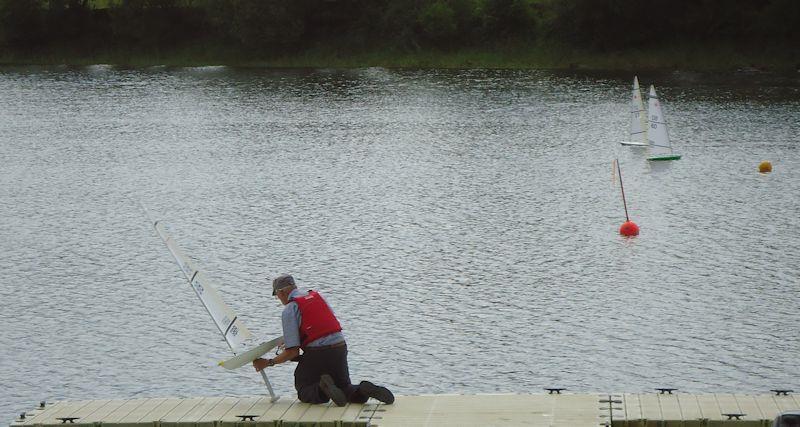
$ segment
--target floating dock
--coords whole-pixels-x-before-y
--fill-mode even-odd
[[[291,426],[344,427],[451,426],[613,427],[768,427],[780,412],[800,409],[800,397],[783,390],[779,393],[758,395],[732,394],[687,394],[668,389],[648,394],[558,394],[561,390],[551,389],[550,393],[532,394],[442,395],[398,396],[393,406],[379,403],[354,404],[338,407],[331,404],[317,405],[306,404],[290,398],[282,398],[273,403],[268,397],[228,397],[160,398],[117,400],[67,401],[43,404],[11,423],[11,427],[36,427],[73,425],[77,427],[286,427]]]

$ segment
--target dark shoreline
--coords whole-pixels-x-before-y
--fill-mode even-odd
[[[356,52],[343,51],[339,46],[322,46],[297,53],[271,56],[255,56],[246,52],[232,51],[223,46],[198,46],[161,52],[145,51],[124,51],[88,52],[65,48],[36,52],[0,52],[0,65],[57,65],[80,66],[102,64],[133,67],[162,66],[187,67],[220,65],[238,67],[279,68],[364,68],[368,67],[434,69],[540,69],[563,70],[673,70],[696,71],[776,71],[783,72],[800,71],[800,48],[793,46],[767,46],[746,49],[730,44],[688,45],[608,52],[595,52],[551,45],[507,46],[499,48],[466,48],[447,51],[428,49],[411,52],[388,49],[375,49]]]

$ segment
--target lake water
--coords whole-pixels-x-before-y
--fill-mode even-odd
[[[656,387],[676,387],[683,391],[762,393],[777,387],[800,389],[798,314],[800,303],[800,74],[710,74],[655,72],[638,74],[643,86],[657,85],[676,150],[684,159],[655,169],[647,164],[645,151],[618,146],[627,136],[631,73],[470,70],[266,70],[217,67],[132,69],[97,66],[82,68],[0,68],[0,415],[7,421],[42,400],[263,394],[261,378],[248,368],[232,372],[215,366],[228,349],[137,204],[141,200],[212,280],[256,337],[279,336],[281,305],[270,294],[271,277],[292,272],[300,285],[322,291],[341,318],[349,344],[351,376],[388,385],[397,394],[444,393],[541,392],[543,387],[565,387],[574,392],[650,391]],[[626,240],[616,233],[626,216],[610,165],[619,156],[631,219],[642,227],[639,237]],[[292,395],[292,365],[269,370],[276,391]],[[762,176],[756,169],[764,159],[773,162],[775,172]]]

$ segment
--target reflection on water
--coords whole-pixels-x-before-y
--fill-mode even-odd
[[[630,75],[561,73],[538,71],[238,70],[221,67],[128,69],[97,66],[85,68],[5,68],[0,71],[0,213],[3,219],[0,266],[0,376],[7,391],[0,408],[6,419],[44,399],[264,393],[258,377],[247,369],[231,373],[215,366],[227,349],[136,204],[141,199],[205,271],[255,334],[266,338],[279,334],[279,305],[269,294],[268,278],[291,271],[302,284],[324,292],[342,320],[350,345],[352,379],[374,378],[401,394],[459,392],[535,392],[552,385],[575,391],[643,391],[670,386],[693,392],[757,392],[792,385],[800,372],[794,356],[800,349],[797,327],[800,192],[797,127],[800,104],[799,76],[677,73],[639,74],[642,85],[655,84],[666,106],[671,138],[682,161],[647,164],[647,151],[616,146],[626,135]],[[619,156],[631,218],[642,228],[640,237],[630,240],[616,235],[625,215],[610,164]],[[292,394],[291,366],[280,366],[271,375],[280,394]],[[774,162],[773,174],[756,173],[762,159]]]

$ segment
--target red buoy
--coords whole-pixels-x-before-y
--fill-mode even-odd
[[[631,221],[627,221],[620,226],[619,232],[621,235],[629,237],[633,236],[637,236],[639,233],[639,227],[635,223]]]

